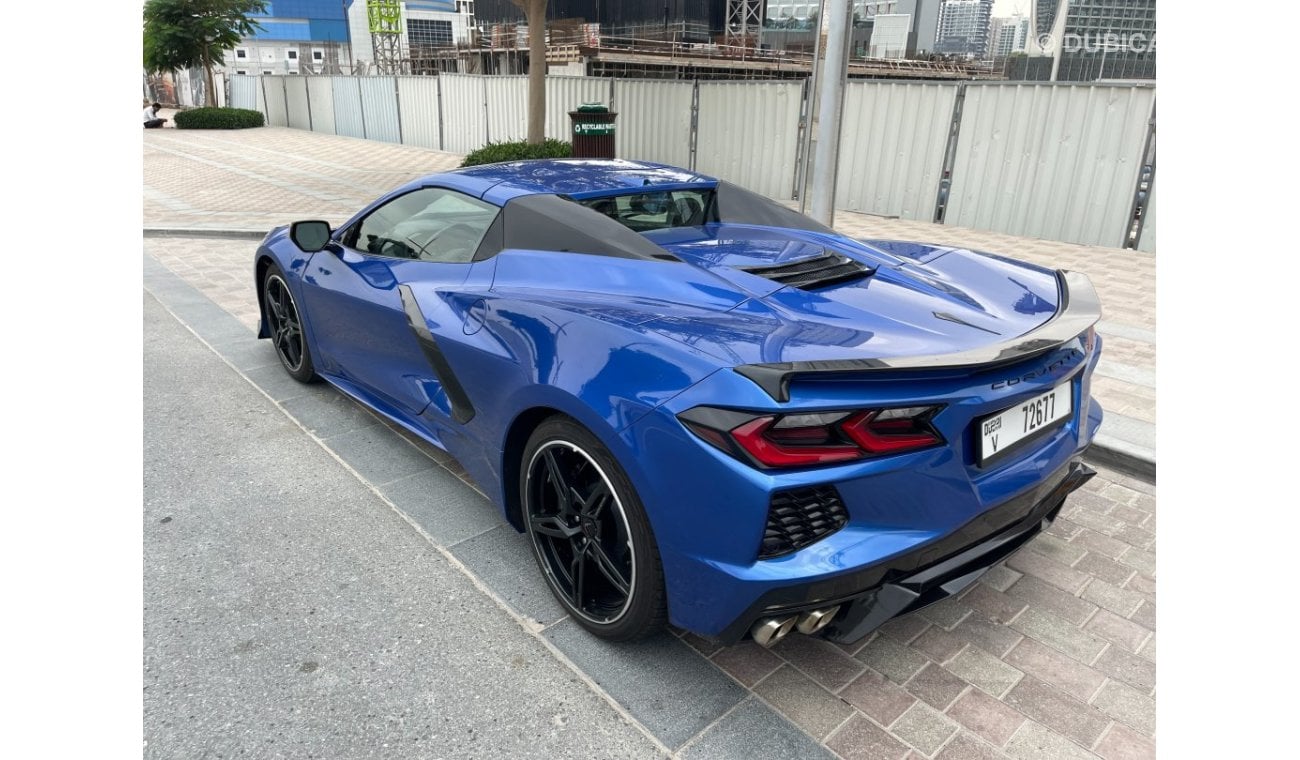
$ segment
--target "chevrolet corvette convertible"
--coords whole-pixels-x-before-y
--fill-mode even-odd
[[[527,535],[540,573],[567,613],[594,635],[620,642],[646,636],[668,623],[728,644],[749,636],[765,647],[794,632],[853,642],[887,621],[959,592],[1050,524],[1068,496],[1094,474],[1081,459],[1103,419],[1089,385],[1101,348],[1099,298],[1087,277],[947,245],[850,238],[742,187],[682,169],[643,162],[570,159],[493,164],[426,176],[380,198],[335,230],[326,221],[301,221],[271,231],[255,253],[254,271],[262,318],[258,337],[271,340],[287,374],[304,383],[320,379],[455,457],[514,527]]]

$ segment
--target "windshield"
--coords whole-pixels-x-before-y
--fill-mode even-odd
[[[713,200],[714,192],[712,188],[665,190],[642,192],[580,200],[579,203],[612,219],[637,232],[643,232],[680,227],[700,226],[708,222]]]

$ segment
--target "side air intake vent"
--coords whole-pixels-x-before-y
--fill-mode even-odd
[[[875,269],[843,255],[826,252],[821,255],[775,266],[742,267],[743,271],[783,284],[807,290],[822,288],[866,277],[874,273]]]
[[[772,497],[763,538],[759,553],[759,559],[769,559],[789,554],[809,545],[842,528],[848,521],[847,511],[836,489],[832,486],[815,486],[777,493]]]

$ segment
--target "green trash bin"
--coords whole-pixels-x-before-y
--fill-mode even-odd
[[[602,104],[583,104],[576,110],[570,112],[573,156],[577,158],[594,158],[611,159],[615,158],[615,122],[617,115]]]

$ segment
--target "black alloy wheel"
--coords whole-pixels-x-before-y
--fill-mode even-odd
[[[601,637],[619,641],[640,638],[661,628],[666,614],[660,560],[642,508],[625,474],[599,440],[571,419],[553,416],[535,431],[526,449],[521,476],[521,490],[527,531],[540,567],[554,595],[583,627]]]
[[[268,270],[263,284],[264,315],[268,332],[282,365],[290,376],[301,382],[310,382],[315,376],[313,364],[308,350],[300,316],[291,292],[280,270],[273,264]]]

